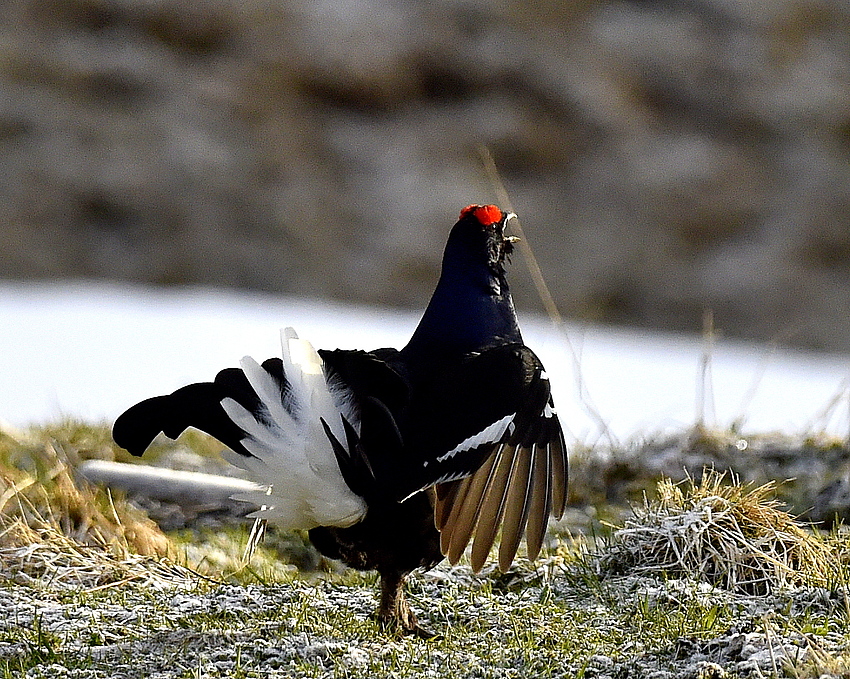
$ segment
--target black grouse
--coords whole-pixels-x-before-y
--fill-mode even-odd
[[[539,554],[550,513],[559,518],[565,510],[568,467],[566,447],[542,363],[522,341],[504,267],[516,239],[504,233],[511,217],[492,204],[464,207],[446,245],[439,282],[427,308],[409,343],[402,349],[316,351],[289,328],[282,334],[282,356],[259,363],[245,357],[240,368],[223,369],[212,382],[193,384],[133,406],[117,419],[112,430],[116,443],[139,456],[160,432],[174,439],[190,426],[208,433],[230,448],[229,459],[252,474],[265,490],[239,497],[263,507],[254,515],[286,528],[306,530],[320,553],[360,570],[377,570],[382,581],[378,620],[406,631],[422,632],[403,595],[406,576],[416,568],[431,568],[446,557],[455,564],[472,539],[471,563],[476,572],[483,566],[501,526],[499,567],[509,569],[524,533],[530,560]]]

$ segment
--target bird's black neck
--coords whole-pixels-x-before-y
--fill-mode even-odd
[[[410,341],[402,351],[402,356],[459,356],[508,342],[522,342],[512,299],[504,276],[492,276],[472,282],[462,272],[458,276],[444,269],[443,274],[428,306]]]

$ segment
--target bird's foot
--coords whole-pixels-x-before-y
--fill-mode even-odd
[[[401,611],[387,611],[379,609],[373,616],[376,621],[382,628],[391,633],[406,636],[414,636],[421,639],[430,639],[434,638],[438,635],[430,630],[421,626],[416,616],[405,602]]]

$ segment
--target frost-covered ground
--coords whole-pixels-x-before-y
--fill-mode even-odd
[[[524,570],[527,581],[501,587],[472,576],[467,567],[443,567],[413,577],[410,589],[427,625],[441,634],[435,639],[401,638],[379,631],[369,619],[376,602],[369,587],[304,581],[268,586],[204,585],[177,578],[166,588],[137,587],[131,584],[67,591],[56,588],[19,586],[0,588],[0,602],[6,615],[0,623],[0,667],[19,668],[20,676],[45,679],[211,679],[229,677],[441,677],[449,675],[472,678],[551,677],[652,677],[656,679],[718,677],[813,676],[839,676],[844,647],[843,600],[824,590],[808,588],[769,597],[735,595],[693,583],[632,577],[582,583],[582,575],[544,566],[538,571]]]
[[[137,400],[173,390],[191,381],[209,380],[219,369],[237,364],[243,355],[265,358],[279,353],[279,329],[290,324],[319,348],[370,348],[403,345],[418,321],[419,313],[347,306],[318,301],[204,289],[156,289],[90,282],[42,284],[0,283],[0,421],[16,426],[51,421],[63,415],[108,422]],[[558,408],[570,433],[581,442],[594,443],[602,433],[598,419],[587,412],[589,403],[619,441],[683,428],[695,422],[701,401],[699,371],[705,344],[698,338],[591,326],[568,325],[566,335],[555,330],[546,318],[524,316],[520,310],[526,340],[543,358],[554,384]],[[707,424],[723,427],[742,421],[744,431],[759,433],[777,431],[792,434],[824,430],[844,436],[848,432],[850,356],[804,353],[718,339],[712,350],[705,414]],[[831,407],[842,392],[845,400]]]
[[[369,617],[376,603],[370,587],[304,581],[268,586],[209,585],[177,577],[166,587],[139,587],[126,583],[70,590],[41,585],[0,588],[4,618],[0,623],[0,666],[19,669],[27,677],[49,679],[166,679],[236,677],[438,677],[450,674],[471,678],[540,676],[563,677],[764,677],[782,669],[803,677],[808,667],[833,677],[822,661],[828,656],[837,668],[845,639],[841,619],[844,601],[824,590],[805,588],[769,597],[735,595],[700,584],[632,577],[582,583],[582,575],[548,565],[536,571],[524,569],[513,584],[474,577],[467,567],[443,567],[413,577],[410,589],[427,625],[441,634],[435,639],[401,638],[379,631]]]

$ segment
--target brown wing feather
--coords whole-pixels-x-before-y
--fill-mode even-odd
[[[457,489],[453,496],[442,499],[438,498],[437,503],[441,514],[444,518],[441,526],[436,526],[441,533],[441,551],[444,555],[448,554],[449,548],[454,531],[462,507],[474,477],[468,477],[460,481]]]
[[[479,512],[480,519],[476,528],[471,557],[471,564],[474,572],[478,572],[485,562],[494,543],[505,505],[506,495],[515,459],[515,447],[506,445],[501,452],[495,471],[488,484],[485,497]]]
[[[442,531],[449,517],[452,508],[458,497],[458,493],[462,492],[465,494],[466,483],[467,479],[463,479],[446,483],[438,484],[435,489],[435,525],[438,530]]]
[[[551,460],[549,447],[534,445],[532,453],[534,457],[532,481],[532,495],[526,535],[528,558],[533,561],[539,553],[545,536],[551,504]]]
[[[509,487],[507,491],[501,539],[499,550],[499,567],[504,573],[510,567],[518,549],[527,522],[530,505],[531,475],[532,460],[526,449],[519,449],[516,453]]]
[[[563,515],[566,508],[567,498],[568,472],[568,462],[565,444],[562,434],[551,441],[550,446],[552,465],[552,479],[553,483],[552,496],[552,512],[556,519],[560,519]]]
[[[465,550],[476,524],[484,495],[486,491],[497,460],[500,456],[501,448],[498,453],[492,454],[470,479],[470,483],[462,503],[455,503],[444,530],[447,534],[447,549],[443,550],[450,562],[456,564]]]

